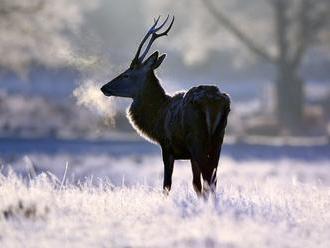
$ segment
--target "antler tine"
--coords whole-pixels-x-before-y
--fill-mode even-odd
[[[167,23],[169,16],[168,14],[166,18],[164,21],[159,27],[154,29],[154,32],[156,32],[160,30],[160,29],[164,27],[164,25]]]
[[[159,15],[157,19],[155,17],[154,19],[154,23],[153,27],[155,27],[155,24],[158,23],[159,20],[161,16]]]
[[[159,15],[157,19],[154,18],[154,25],[150,28],[148,32],[151,32],[157,25],[159,21],[161,16]]]
[[[154,18],[154,23],[150,29],[148,31],[142,40],[139,46],[135,56],[132,62],[132,64],[134,64],[138,62],[139,62],[139,56],[142,48],[144,44],[152,33],[154,32],[154,30],[158,23],[160,19],[160,17],[159,15],[157,19]]]
[[[144,52],[140,58],[139,57],[139,61],[141,61],[141,63],[149,51],[152,44],[156,39],[162,36],[166,36],[171,28],[174,22],[175,17],[173,16],[172,20],[168,28],[163,32],[159,34],[155,33],[158,31],[165,25],[169,17],[169,14],[167,17],[160,27],[156,28],[152,33],[151,39],[150,40]]]

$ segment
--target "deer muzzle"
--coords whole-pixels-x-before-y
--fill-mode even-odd
[[[101,90],[104,95],[110,97],[108,96],[112,96],[112,94],[110,90],[109,91],[109,87],[106,86],[108,85],[103,85],[105,86],[102,86]]]

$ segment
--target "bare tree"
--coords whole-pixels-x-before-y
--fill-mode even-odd
[[[273,53],[269,50],[270,45],[262,45],[253,37],[258,35],[245,32],[231,17],[221,10],[221,3],[210,0],[202,0],[207,9],[217,21],[248,48],[252,52],[264,60],[275,65],[277,74],[276,82],[277,108],[277,115],[279,122],[294,133],[297,129],[302,121],[304,101],[304,82],[299,74],[299,70],[302,64],[304,56],[311,47],[318,44],[325,30],[329,34],[330,14],[330,1],[326,0],[265,0],[271,8],[273,13],[272,20],[273,25],[268,28],[273,29],[275,53]]]
[[[50,1],[46,0],[32,0],[28,1],[16,0],[2,0],[0,4],[0,70],[11,71],[23,75],[32,63],[38,63],[50,66],[57,66],[69,61],[68,58],[72,57],[72,45],[67,34],[77,32],[83,20],[83,13],[92,10],[96,5],[97,1],[63,0]]]

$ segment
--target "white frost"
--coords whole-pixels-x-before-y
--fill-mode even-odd
[[[173,189],[168,197],[164,197],[161,192],[162,165],[159,156],[150,156],[118,158],[107,155],[57,155],[51,156],[31,155],[31,159],[40,169],[53,171],[60,179],[43,173],[27,182],[12,173],[6,176],[0,176],[0,247],[15,247],[24,245],[26,247],[57,247],[61,246],[80,247],[195,247],[330,247],[330,216],[329,212],[330,202],[330,174],[328,167],[329,161],[307,162],[290,159],[269,161],[257,160],[237,161],[227,157],[222,158],[219,174],[217,201],[205,202],[197,198],[192,190],[190,167],[187,162],[178,162],[174,170]],[[26,217],[23,210],[18,209],[19,200],[25,209],[35,205],[35,212],[31,217]],[[65,160],[70,162],[65,184],[61,186],[61,181],[65,166]],[[12,215],[6,218],[3,213],[10,208],[14,209]],[[15,171],[20,171],[19,166],[23,161],[12,164]],[[73,183],[73,175],[82,181]],[[82,180],[85,176],[94,174],[86,179]]]

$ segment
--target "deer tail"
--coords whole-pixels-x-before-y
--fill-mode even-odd
[[[213,135],[215,132],[220,122],[221,116],[221,112],[216,108],[211,108],[210,106],[206,106],[204,109],[206,121],[207,130],[209,135]]]

